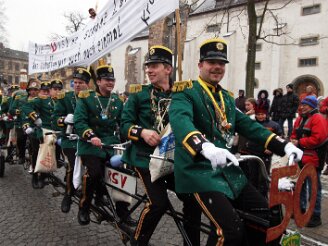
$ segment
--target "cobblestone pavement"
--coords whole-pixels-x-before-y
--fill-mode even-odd
[[[77,205],[73,203],[71,211],[67,214],[61,212],[60,207],[62,196],[54,196],[56,190],[50,185],[40,190],[34,190],[31,186],[31,176],[19,165],[7,165],[4,178],[0,178],[0,245],[84,245],[123,245],[120,240],[117,231],[109,224],[104,222],[100,225],[93,223],[86,226],[80,226],[77,221]],[[165,215],[158,226],[151,240],[152,245],[182,245],[182,239],[172,218]],[[181,205],[174,195],[170,194],[175,207],[181,210]],[[202,235],[202,244],[204,245],[206,240],[205,235]],[[58,176],[63,177],[63,170],[59,171]],[[134,217],[139,216],[140,209]]]
[[[104,222],[100,225],[92,223],[87,226],[80,226],[77,221],[77,205],[73,204],[70,213],[65,214],[60,211],[60,207],[62,196],[55,196],[56,192],[53,187],[49,185],[41,190],[34,190],[31,186],[31,176],[19,165],[7,165],[4,178],[0,178],[0,245],[114,245],[123,245],[120,240],[117,231],[110,225]],[[327,176],[323,176],[324,197],[323,206],[323,225],[316,229],[305,228],[299,231],[307,238],[303,238],[303,245],[308,246],[312,245],[317,246],[328,245],[328,225],[327,221],[328,213],[328,202],[327,193],[328,181]],[[182,239],[172,218],[165,215],[158,226],[151,240],[151,245],[182,245]],[[181,211],[181,203],[176,199],[175,195],[170,193],[171,200],[177,209]],[[206,239],[206,235],[202,234],[201,241],[201,245],[205,245]],[[56,174],[63,179],[63,169]],[[291,224],[290,229],[294,230],[296,228]],[[137,218],[140,209],[134,217]]]

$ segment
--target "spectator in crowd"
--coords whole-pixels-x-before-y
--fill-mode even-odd
[[[322,225],[321,216],[321,190],[322,190],[320,178],[321,172],[323,165],[325,153],[325,147],[328,137],[328,130],[327,123],[323,116],[318,111],[317,106],[317,100],[315,96],[311,95],[304,98],[301,102],[301,115],[296,119],[291,137],[291,142],[304,151],[303,156],[300,162],[300,166],[301,168],[307,165],[312,165],[316,168],[317,172],[318,185],[317,194],[314,211],[310,220],[306,226],[309,227],[316,227]],[[311,193],[311,183],[309,179],[306,179],[301,190],[301,211],[306,212],[308,197]]]
[[[299,102],[301,102],[306,96],[312,95],[316,97],[318,96],[315,94],[315,90],[313,86],[309,85],[307,87],[306,85],[305,92],[301,94],[300,94],[299,98]],[[298,113],[300,116],[301,112],[301,103],[300,103],[298,109]]]
[[[322,115],[326,118],[327,126],[328,124],[328,97],[324,98],[326,99],[321,100],[320,104],[319,105],[319,110]],[[324,175],[328,175],[328,147],[326,150],[325,163],[325,167],[322,173]]]
[[[270,106],[270,100],[268,98],[269,95],[267,90],[261,90],[258,92],[257,99],[257,106],[263,109],[269,110]]]
[[[255,109],[257,104],[255,99],[253,98],[248,98],[247,100],[246,98],[245,105],[245,110],[246,110],[245,114],[249,116],[250,116],[251,119],[255,120]]]
[[[240,152],[243,154],[251,155],[255,155],[261,158],[265,165],[267,173],[270,174],[271,165],[272,157],[273,153],[262,145],[254,141],[246,140],[245,144],[243,148]],[[256,160],[249,160],[243,168],[249,181],[260,191],[263,196],[267,197],[268,189],[269,188],[267,183],[261,176],[259,170],[258,164]],[[269,119],[268,114],[268,110],[259,106],[255,107],[255,118],[257,122],[278,136],[282,135],[282,131],[278,123]]]
[[[288,125],[288,131],[287,136],[289,139],[292,132],[293,126],[293,120],[296,116],[297,108],[298,110],[299,100],[298,96],[294,93],[293,88],[293,84],[289,84],[286,86],[287,92],[282,98],[281,107],[282,108],[280,121],[279,122],[280,126],[283,131],[283,136],[284,134],[284,123],[287,119]]]
[[[240,110],[240,111],[245,113],[246,109],[245,108],[245,103],[246,99],[244,93],[246,92],[243,90],[239,90],[239,95],[235,100],[236,107]]]
[[[278,123],[281,117],[282,105],[283,90],[282,88],[278,88],[273,91],[273,96],[274,96],[270,110],[269,114],[272,120]]]

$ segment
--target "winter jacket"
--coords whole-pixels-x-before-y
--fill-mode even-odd
[[[265,110],[269,111],[270,105],[270,100],[268,98],[268,91],[264,90],[260,90],[257,96],[257,107],[261,108],[262,109],[267,109]],[[265,95],[265,97],[263,98],[261,98],[261,94],[264,93]]]
[[[273,92],[274,97],[272,103],[269,114],[272,118],[273,121],[277,121],[281,118],[282,110],[282,106],[283,90],[280,88],[276,89]],[[280,92],[279,93],[279,94],[276,93]]]
[[[288,92],[287,94],[283,95],[281,104],[282,110],[281,117],[284,118],[295,118],[296,114],[299,104],[299,99],[297,95],[292,92]]]
[[[315,167],[319,167],[319,158],[318,151],[319,147],[323,146],[328,140],[328,127],[326,121],[322,115],[318,113],[318,112],[315,108],[313,111],[305,116],[300,116],[296,119],[293,130],[291,135],[291,139],[298,139],[298,147],[304,151],[303,156],[301,161],[303,165],[308,164],[314,165]],[[302,130],[300,126],[304,120],[305,122],[303,129]]]

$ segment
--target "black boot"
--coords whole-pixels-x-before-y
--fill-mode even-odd
[[[94,185],[88,174],[86,174],[83,176],[82,187],[82,195],[80,199],[79,209],[78,216],[78,221],[80,225],[86,225],[90,223],[90,219],[89,210],[92,198],[93,197]]]
[[[45,185],[45,175],[41,173],[38,175],[38,185],[39,189],[43,189]]]
[[[39,188],[38,183],[38,173],[32,173],[32,185],[33,189],[38,189]]]
[[[78,217],[78,221],[80,225],[86,225],[90,223],[90,220],[89,209],[85,207],[81,207],[83,208],[79,208]]]
[[[131,227],[133,227],[137,225],[137,221],[130,217],[132,216],[127,216],[127,215],[129,212],[128,206],[130,205],[130,204],[126,202],[118,201],[120,202],[116,202],[116,212],[118,216],[122,219],[122,222]]]
[[[70,195],[66,194],[65,194],[61,204],[61,211],[64,213],[68,213],[70,211],[72,200]]]
[[[310,220],[306,226],[306,227],[310,227],[311,228],[316,227],[322,225],[321,216],[319,214],[315,214],[313,213]]]

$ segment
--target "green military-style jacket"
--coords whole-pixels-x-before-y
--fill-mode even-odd
[[[9,107],[9,112],[12,116],[16,116],[17,118],[15,124],[16,127],[18,128],[22,128],[23,121],[23,117],[21,107],[27,102],[28,94],[25,90],[19,90],[14,93],[12,101]]]
[[[180,193],[188,193],[218,191],[223,193],[229,198],[234,199],[238,196],[247,182],[247,180],[241,169],[233,165],[227,166],[223,168],[219,167],[213,171],[210,161],[206,159],[200,154],[202,142],[209,141],[213,143],[218,147],[228,149],[227,143],[218,127],[221,122],[217,119],[212,101],[198,81],[187,81],[185,82],[176,82],[173,88],[173,94],[169,112],[170,121],[176,141],[174,170],[175,176],[176,191]],[[220,87],[216,90],[221,90],[226,112],[227,120],[231,125],[229,131],[232,135],[236,132],[260,144],[267,145],[274,135],[269,131],[240,111],[235,106],[234,99],[228,92]],[[220,96],[213,86],[206,84],[213,96],[216,102],[221,105]]]
[[[64,149],[67,148],[72,148],[76,149],[77,145],[77,140],[69,140],[65,135],[66,130],[67,126],[64,122],[65,117],[69,114],[74,114],[74,111],[76,107],[76,97],[74,91],[71,91],[67,92],[61,92],[57,97],[56,103],[54,108],[53,121],[53,128],[57,130],[61,130],[63,134],[62,135],[61,147]]]
[[[13,99],[11,96],[4,96],[2,97],[1,110],[1,114],[5,114],[6,116],[9,112],[9,109]],[[5,121],[4,124],[6,129],[12,129],[14,126],[14,122],[12,121]]]
[[[113,155],[113,150],[106,151],[86,141],[95,136],[101,139],[102,143],[106,145],[121,143],[117,131],[120,121],[123,107],[123,103],[115,93],[112,93],[110,97],[103,96],[97,92],[89,90],[86,90],[79,93],[76,106],[74,113],[74,125],[76,132],[81,139],[78,143],[77,147],[78,155],[90,155],[97,156],[101,158],[106,158],[107,154]],[[102,109],[106,109],[108,104],[108,109],[105,113],[107,119],[102,116]]]
[[[34,126],[34,121],[39,117],[41,118],[42,122],[42,128],[51,129],[52,129],[51,118],[52,120],[52,113],[53,115],[55,101],[49,96],[40,96],[31,100],[27,103],[22,106],[22,110],[29,119],[32,126]]]
[[[145,85],[137,84],[135,85],[131,85],[129,98],[124,106],[121,123],[121,134],[126,138],[133,141],[133,144],[128,147],[123,156],[123,161],[131,165],[143,168],[149,168],[150,157],[142,156],[137,153],[147,154],[148,155],[153,153],[155,148],[147,144],[140,136],[142,128],[155,130],[156,116],[155,107],[160,99],[165,98],[171,99],[171,92],[164,92],[150,84],[151,85]],[[152,97],[154,102],[152,104]]]

